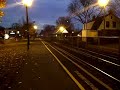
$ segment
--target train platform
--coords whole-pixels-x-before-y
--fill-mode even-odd
[[[42,40],[37,39],[31,42],[29,51],[27,51],[26,40],[20,42],[14,43],[11,44],[9,41],[9,44],[4,46],[0,51],[1,56],[0,59],[2,60],[0,64],[5,66],[1,67],[0,66],[0,70],[2,74],[0,74],[1,85],[0,88],[2,90],[9,90],[7,89],[14,90],[79,90],[79,88],[77,86],[59,64],[56,60],[50,53],[46,48],[42,42]],[[3,68],[4,70],[1,69]],[[3,61],[5,62],[2,62]],[[2,79],[3,78],[5,79]]]

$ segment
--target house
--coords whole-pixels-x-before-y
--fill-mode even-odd
[[[95,18],[91,21],[87,22],[89,23],[84,24],[85,28],[83,28],[82,33],[82,41],[87,42],[92,41],[90,40],[94,41],[97,41],[99,39],[102,44],[102,40],[104,44],[104,42],[118,41],[118,39],[120,28],[120,18],[118,18],[115,14],[110,11],[107,15]]]
[[[55,30],[53,34],[53,36],[55,36],[58,40],[62,40],[68,36],[68,32],[64,27],[60,27],[60,28]]]

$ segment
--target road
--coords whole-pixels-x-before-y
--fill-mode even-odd
[[[60,65],[55,58],[47,49],[43,43],[39,40],[31,41],[30,50],[28,51],[27,52],[26,41],[22,42],[10,43],[6,45],[1,46],[0,49],[0,90],[39,90],[79,90],[78,86],[76,84],[69,76],[65,71]]]

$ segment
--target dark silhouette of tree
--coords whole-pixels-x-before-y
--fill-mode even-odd
[[[12,24],[10,29],[15,30],[15,37],[18,38],[19,36],[20,33],[21,35],[22,30],[22,26],[21,23],[14,23]],[[17,32],[17,31],[19,31],[19,35]]]
[[[73,29],[74,31],[74,26],[70,17],[59,17],[56,21],[57,28],[59,28],[61,26],[65,27],[68,32],[71,33],[72,33]]]
[[[11,27],[12,29],[16,30],[20,30],[22,26],[20,23],[13,23]]]
[[[43,29],[41,33],[42,34],[46,37],[51,35],[51,33],[52,35],[55,30],[55,26],[53,25],[49,25],[47,24],[43,26]]]
[[[93,19],[93,17],[97,17],[99,14],[101,10],[97,5],[96,7],[95,3],[98,1],[96,0],[72,0],[70,4],[68,6],[68,13],[72,16],[70,17],[74,17],[74,19],[75,19],[82,23],[83,24]]]
[[[114,14],[120,18],[120,7],[119,9],[120,5],[120,0],[114,0],[110,2],[108,11],[112,11]]]
[[[29,33],[31,37],[34,37],[36,34],[36,30],[34,28],[34,22],[29,22],[28,26],[29,28]],[[22,26],[22,35],[25,37],[27,37],[27,24],[25,22]]]

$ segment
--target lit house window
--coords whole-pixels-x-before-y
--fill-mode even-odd
[[[110,25],[109,21],[106,21],[106,26],[108,29]]]
[[[113,22],[113,28],[116,28],[116,22]]]

